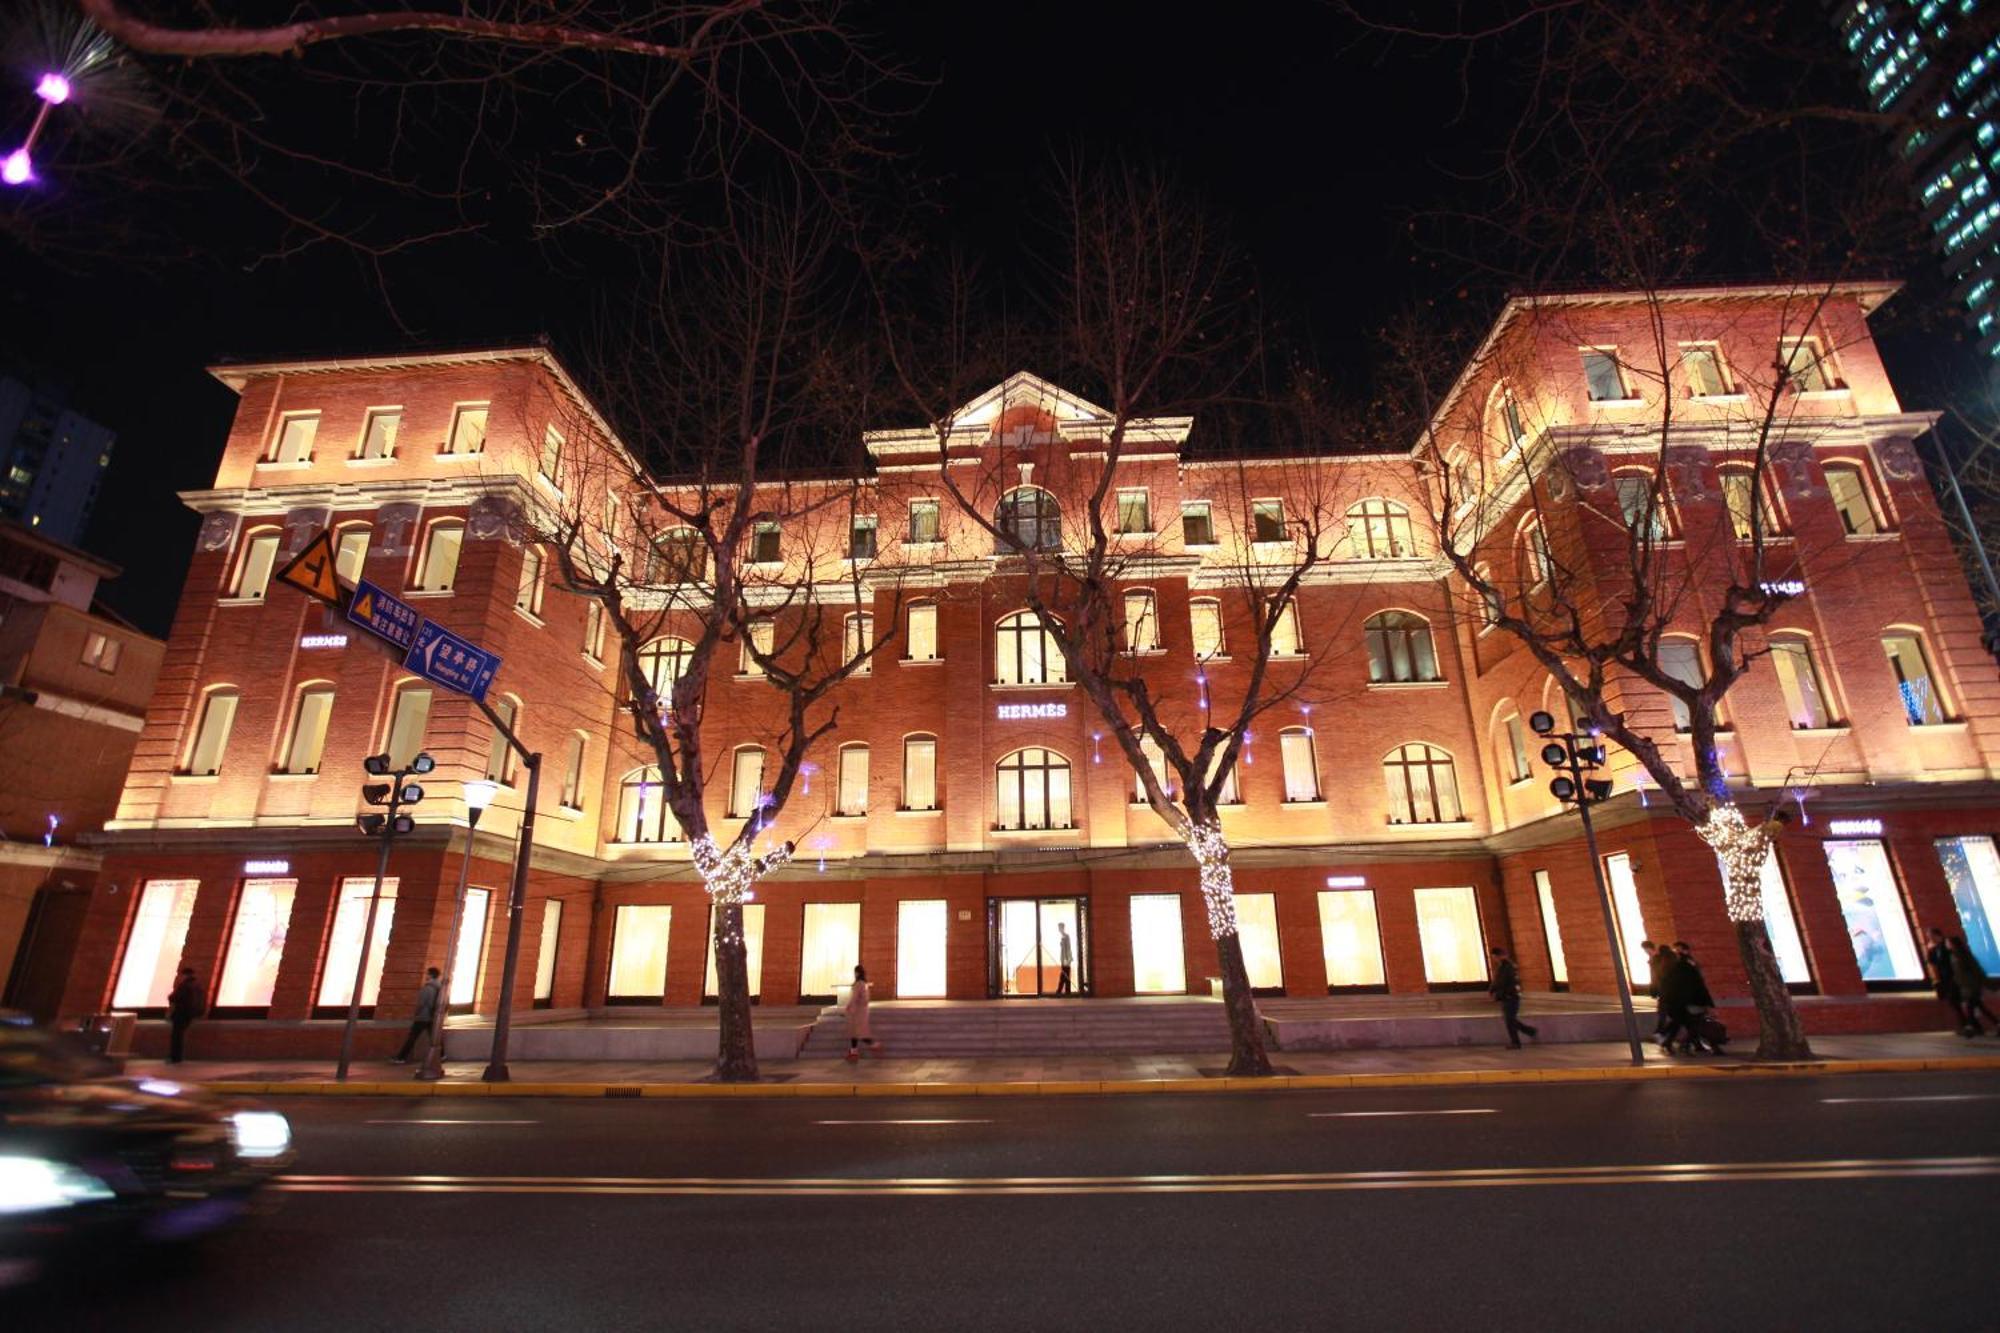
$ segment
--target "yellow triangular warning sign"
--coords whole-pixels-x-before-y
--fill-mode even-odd
[[[322,528],[278,574],[278,579],[300,589],[310,596],[336,606],[340,600],[340,588],[335,573],[335,552],[328,532]]]
[[[371,620],[373,615],[372,598],[369,594],[363,592],[350,609],[350,619],[365,624]]]

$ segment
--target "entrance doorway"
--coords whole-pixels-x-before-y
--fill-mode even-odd
[[[1068,994],[1089,995],[1092,989],[1089,938],[1089,905],[1087,897],[987,899],[989,998],[1052,997],[1064,994],[1062,959],[1066,938],[1071,960]]]

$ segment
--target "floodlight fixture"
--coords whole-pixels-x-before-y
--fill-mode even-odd
[[[1538,735],[1547,735],[1554,731],[1556,725],[1554,716],[1546,710],[1539,710],[1530,715],[1529,721],[1530,729]]]
[[[393,790],[392,784],[386,783],[372,783],[364,785],[362,792],[365,800],[374,805],[384,805],[389,803]]]
[[[1575,797],[1577,790],[1575,782],[1567,776],[1559,776],[1552,780],[1548,787],[1551,792],[1559,801],[1569,801]]]
[[[398,796],[400,803],[408,805],[420,802],[424,797],[424,789],[417,783],[412,782],[403,784]]]
[[[1561,768],[1567,765],[1569,761],[1569,751],[1560,743],[1552,742],[1542,748],[1541,755],[1543,762],[1553,767]]]
[[[428,774],[434,770],[436,761],[426,752],[419,752],[410,764],[410,771],[420,775]]]
[[[1588,779],[1584,785],[1587,797],[1590,801],[1602,801],[1607,799],[1613,794],[1613,781],[1602,779]]]
[[[393,762],[391,756],[385,753],[367,756],[363,762],[364,770],[369,774],[375,776],[385,776],[393,771]]]

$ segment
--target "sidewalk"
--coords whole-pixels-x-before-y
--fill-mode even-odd
[[[1644,1066],[1633,1067],[1624,1043],[1570,1043],[1512,1051],[1499,1047],[1460,1047],[1332,1052],[1271,1052],[1280,1075],[1264,1079],[1220,1077],[1226,1055],[1053,1056],[1026,1058],[769,1062],[757,1085],[710,1083],[707,1061],[637,1063],[514,1061],[508,1084],[484,1084],[479,1062],[449,1062],[442,1082],[416,1082],[411,1065],[355,1063],[347,1083],[336,1083],[326,1062],[131,1062],[127,1073],[200,1083],[220,1092],[255,1095],[626,1097],[847,1097],[883,1095],[979,1096],[1155,1093],[1697,1078],[1810,1076],[1936,1070],[2000,1070],[2000,1041],[1934,1033],[1814,1038],[1816,1061],[1764,1066],[1739,1053],[1720,1057],[1668,1057],[1649,1044]]]

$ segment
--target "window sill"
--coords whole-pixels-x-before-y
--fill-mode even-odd
[[[1400,691],[1437,689],[1446,687],[1450,682],[1444,679],[1416,681],[1369,681],[1367,688],[1373,690]]]
[[[262,596],[244,596],[237,595],[217,599],[215,605],[219,607],[260,606],[265,604],[266,598]]]
[[[1901,535],[1899,530],[1891,529],[1885,529],[1871,534],[1845,534],[1845,541],[1853,543],[1877,543],[1896,540]]]
[[[573,822],[583,817],[584,813],[583,808],[560,802],[550,813],[554,817]]]
[[[1074,825],[1067,826],[1008,828],[993,827],[989,831],[993,836],[1009,840],[1033,837],[1044,837],[1052,835],[1074,835],[1081,831]]]
[[[1169,650],[1163,647],[1155,647],[1147,649],[1127,649],[1123,655],[1128,657],[1141,658],[1163,657],[1167,655]]]
[[[893,813],[902,817],[928,817],[942,815],[942,807],[920,808],[899,808]]]
[[[766,571],[775,571],[782,570],[785,566],[785,561],[781,558],[777,560],[746,560],[744,563],[747,568]]]
[[[689,844],[683,839],[651,840],[630,841],[613,839],[606,842],[605,846],[610,849],[661,848],[686,848]]]
[[[1305,661],[1310,655],[1304,652],[1282,653],[1274,651],[1269,654],[1269,661]]]
[[[1909,723],[1911,731],[1922,734],[1963,734],[1969,730],[1969,722],[1964,719],[1948,719],[1940,722],[1930,723]]]
[[[442,462],[464,462],[480,460],[483,456],[483,451],[473,452],[452,451],[447,449],[439,451],[435,456],[436,460]]]
[[[1188,541],[1184,539],[1183,546],[1185,550],[1206,552],[1216,550],[1220,544],[1212,540],[1206,541]]]
[[[1473,821],[1462,819],[1449,821],[1425,821],[1407,822],[1387,821],[1387,827],[1393,830],[1463,829],[1473,828]]]
[[[740,671],[733,674],[732,679],[739,681],[764,680],[768,678],[764,672],[748,672]]]
[[[316,780],[320,775],[317,770],[294,771],[284,770],[275,770],[267,775],[269,781],[280,783],[296,783]]]
[[[929,553],[943,548],[945,544],[941,539],[922,540],[922,541],[906,539],[901,543],[905,549],[923,553]]]
[[[350,468],[373,468],[389,466],[398,460],[392,455],[385,456],[351,457],[344,460],[344,466]]]
[[[1510,778],[1506,785],[1508,790],[1518,789],[1527,786],[1533,782],[1535,776],[1531,773],[1517,777]]]
[[[1232,658],[1223,652],[1204,657],[1197,655],[1196,660],[1198,665],[1203,667],[1220,663],[1225,664],[1231,662]]]
[[[1294,800],[1288,799],[1281,802],[1280,810],[1324,810],[1328,808],[1328,801],[1321,796],[1307,800]]]
[[[1589,405],[1594,408],[1625,408],[1642,407],[1646,404],[1642,397],[1623,397],[1612,399],[1588,399]]]
[[[840,823],[865,823],[868,817],[868,812],[864,810],[851,812],[837,812],[828,816],[829,822]]]
[[[1794,535],[1788,532],[1765,532],[1761,539],[1765,545],[1784,544],[1791,544],[1794,539]],[[1751,545],[1754,539],[1747,535],[1741,535],[1734,538],[1739,545]]]
[[[1715,735],[1720,739],[1733,739],[1734,735],[1733,727],[1719,724],[1715,727]],[[1675,736],[1692,742],[1692,731],[1688,728],[1675,727]]]
[[[1851,389],[1845,385],[1816,390],[1805,390],[1797,391],[1795,396],[1800,401],[1838,401],[1852,398]]]
[[[169,775],[170,784],[194,786],[213,785],[219,782],[219,773],[201,774],[182,772],[175,772]]]
[[[1741,404],[1748,401],[1748,394],[1741,392],[1729,392],[1714,394],[1689,394],[1690,401],[1697,403],[1725,405],[1730,404]]]
[[[990,689],[1006,691],[1023,691],[1068,690],[1074,687],[1074,681],[1063,681],[1035,682],[993,682],[989,685]]]
[[[924,666],[941,664],[945,660],[940,657],[914,658],[910,656],[896,659],[903,666]]]
[[[583,661],[592,669],[600,672],[604,670],[606,665],[604,660],[587,652],[579,654]]]
[[[259,461],[254,466],[254,470],[275,472],[284,471],[301,471],[310,469],[314,461],[309,458],[302,460],[291,460],[287,461],[271,460]]]
[[[438,599],[453,596],[455,588],[449,588],[437,589],[407,589],[401,596],[406,600]]]
[[[545,621],[537,614],[516,604],[513,609],[517,615],[538,629],[545,628]]]
[[[545,474],[538,471],[534,476],[535,484],[559,500],[564,499],[564,493],[561,487]]]
[[[842,557],[842,562],[850,566],[859,565],[865,565],[876,561],[880,558],[876,552],[862,553],[855,553],[851,552]]]
[[[1157,530],[1148,529],[1146,530],[1118,530],[1113,535],[1120,538],[1153,538],[1160,535]]]
[[[1792,731],[1795,736],[1803,738],[1832,738],[1849,734],[1851,729],[1848,724],[1838,723],[1820,727],[1793,727]]]

